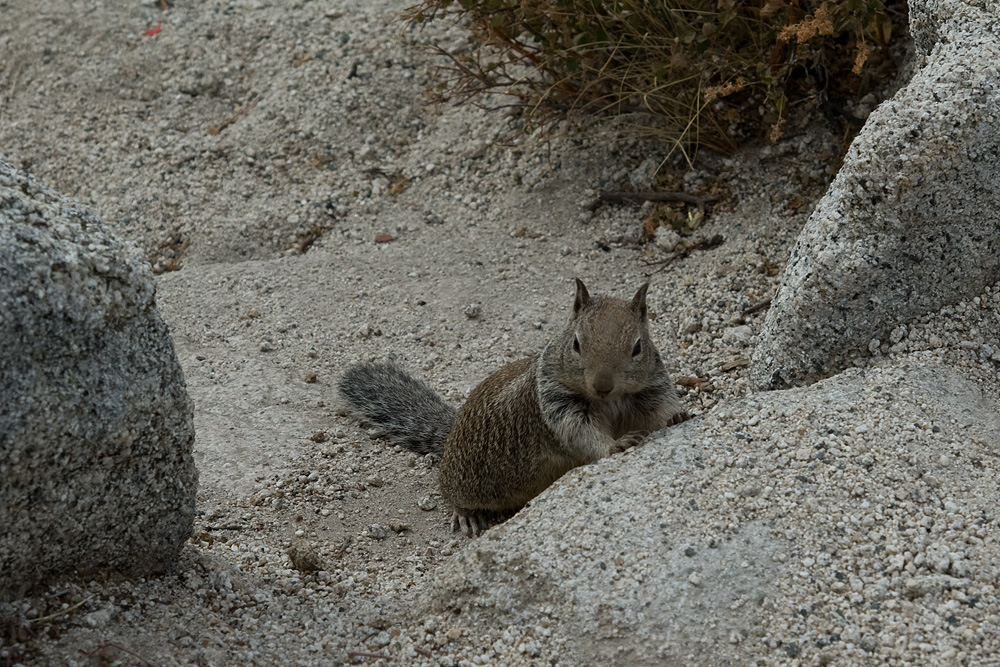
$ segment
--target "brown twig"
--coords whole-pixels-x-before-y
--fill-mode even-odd
[[[236,121],[239,117],[246,114],[255,106],[259,99],[259,97],[251,100],[249,103],[242,107],[237,109],[230,117],[218,125],[207,128],[207,133],[214,136],[219,134],[230,125]]]
[[[32,624],[39,623],[53,619],[68,613],[74,610],[88,602],[95,597],[92,595],[67,608],[46,616],[27,620],[27,623]]]
[[[752,314],[767,309],[771,306],[772,300],[771,298],[766,298],[754,304],[748,305],[743,311],[743,315]]]
[[[622,203],[650,201],[655,202],[682,202],[697,206],[700,211],[704,213],[707,203],[716,201],[718,196],[702,197],[688,193],[667,191],[659,192],[648,191],[638,192],[614,191],[602,191],[596,200],[590,204],[589,208],[594,211],[602,202],[613,203]]]
[[[156,667],[154,664],[144,658],[140,655],[129,649],[115,643],[109,642],[105,642],[86,655],[90,656],[107,647],[113,648],[123,652],[131,656],[149,667]]]
[[[381,654],[372,653],[356,651],[348,651],[347,654],[349,661],[356,657],[365,657],[379,659],[383,659],[391,661],[396,660],[392,656]]]
[[[654,274],[662,271],[674,260],[688,256],[695,250],[707,250],[720,246],[724,241],[724,236],[718,234],[706,239],[701,239],[688,246],[676,251],[665,259],[646,262],[648,266],[659,265]]]

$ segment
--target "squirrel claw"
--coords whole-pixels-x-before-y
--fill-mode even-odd
[[[672,417],[670,421],[670,425],[676,425],[688,420],[691,419],[691,415],[686,411],[681,411],[676,414]]]
[[[452,515],[451,528],[451,532],[463,532],[469,537],[474,537],[479,535],[490,526],[487,519],[481,512],[455,510]]]
[[[616,453],[628,450],[642,443],[645,438],[649,435],[649,431],[635,431],[626,434],[616,440],[613,448],[612,453]]]

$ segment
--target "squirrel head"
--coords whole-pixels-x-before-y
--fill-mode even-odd
[[[649,283],[643,283],[630,302],[607,296],[591,296],[583,282],[577,278],[573,313],[561,345],[561,382],[575,392],[595,401],[613,401],[625,394],[643,390],[660,363],[659,355],[649,336],[646,297]]]

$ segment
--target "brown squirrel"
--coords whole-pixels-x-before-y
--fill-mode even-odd
[[[590,295],[584,283],[577,278],[573,312],[567,327],[537,355],[505,365],[478,385],[458,412],[420,381],[393,364],[359,364],[349,368],[337,385],[346,406],[359,416],[379,427],[389,439],[419,453],[441,453],[440,484],[442,494],[453,507],[452,531],[461,529],[471,536],[517,511],[570,469],[633,447],[651,432],[686,419],[674,387],[648,332],[646,297],[649,282],[642,285],[630,302],[611,297]]]

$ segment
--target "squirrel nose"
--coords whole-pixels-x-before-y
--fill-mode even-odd
[[[601,396],[607,396],[615,387],[613,378],[611,373],[607,372],[601,372],[594,378],[593,385],[594,391]]]

